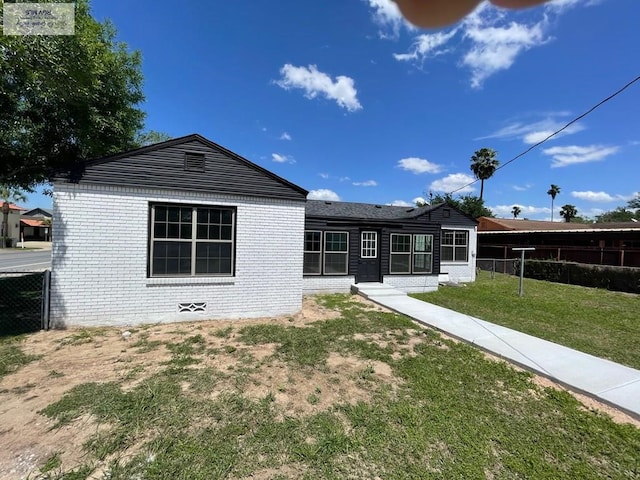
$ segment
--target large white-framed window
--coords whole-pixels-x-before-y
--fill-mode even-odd
[[[390,236],[390,264],[389,268],[391,274],[412,274],[431,273],[433,260],[433,235],[427,234],[408,234],[392,233]]]
[[[373,231],[361,231],[361,258],[377,258],[377,232]]]
[[[162,276],[180,277],[189,276],[232,276],[234,272],[235,242],[235,229],[236,209],[232,207],[198,206],[175,204],[150,204],[149,274],[153,277]]]
[[[326,231],[324,234],[324,259],[323,272],[327,275],[339,275],[348,273],[348,232],[332,231]]]
[[[390,236],[390,274],[406,273],[407,274],[411,273],[411,234],[402,234],[392,233]]]
[[[303,273],[309,275],[320,275],[322,272],[322,231],[305,231],[304,234],[305,239],[304,242],[304,252]]]
[[[441,255],[441,261],[448,262],[468,262],[469,240],[469,232],[466,230],[442,230]]]
[[[306,230],[304,234],[305,239],[304,244],[304,254],[303,273],[306,275],[348,275],[349,233],[344,231],[320,231]]]

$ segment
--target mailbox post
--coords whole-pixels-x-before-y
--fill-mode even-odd
[[[520,251],[521,253],[520,275],[519,290],[519,297],[523,296],[523,285],[524,271],[525,251],[534,251],[536,247],[520,247],[516,248],[512,248],[513,251]]]

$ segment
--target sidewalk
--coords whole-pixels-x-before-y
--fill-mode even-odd
[[[640,371],[551,342],[409,297],[405,293],[384,284],[376,283],[362,283],[351,286],[353,291],[385,307],[413,318],[421,323],[431,326],[461,340],[465,341],[527,369],[542,375],[575,391],[585,394],[622,410],[634,417],[640,419]]]

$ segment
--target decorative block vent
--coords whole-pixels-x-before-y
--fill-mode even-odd
[[[190,171],[194,171],[205,172],[205,155],[200,153],[189,152],[185,152],[185,157],[184,164],[185,170]]]
[[[178,303],[178,309],[179,313],[187,313],[202,312],[206,312],[207,302],[202,302],[196,303],[192,302],[190,303]]]

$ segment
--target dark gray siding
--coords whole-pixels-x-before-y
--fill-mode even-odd
[[[433,222],[445,225],[446,226],[451,226],[471,228],[477,226],[478,222],[472,218],[466,215],[455,208],[443,204],[436,207],[422,216],[427,218],[429,222]]]
[[[138,188],[151,188],[266,197],[271,198],[305,200],[307,191],[291,183],[239,156],[197,135],[191,136],[136,150],[129,153],[94,161],[87,162],[78,182]],[[185,152],[201,153],[205,155],[205,171],[185,171]]]
[[[433,274],[440,274],[440,225],[436,223],[428,223],[424,217],[387,222],[377,221],[356,221],[338,220],[330,218],[320,218],[307,216],[305,220],[305,230],[334,231],[349,231],[349,261],[348,274],[353,275],[357,274],[360,251],[360,230],[380,231],[380,240],[379,253],[381,261],[381,275],[389,275],[390,249],[390,233],[432,234],[434,239],[433,264]]]

